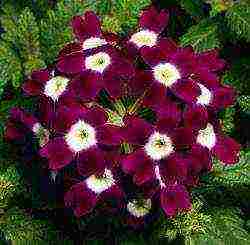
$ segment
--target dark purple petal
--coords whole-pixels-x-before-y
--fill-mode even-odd
[[[100,126],[106,123],[108,118],[106,113],[103,109],[96,107],[92,108],[91,108],[84,113],[81,118],[90,124],[94,127]]]
[[[181,154],[173,153],[167,159],[160,163],[160,173],[164,181],[164,183],[172,184],[178,181],[179,183],[184,181],[186,179],[188,168],[188,163],[185,158],[180,155]]]
[[[137,117],[129,117],[125,119],[125,123],[126,125],[123,130],[123,137],[125,141],[131,144],[136,144],[143,145],[147,142],[146,141],[153,131],[154,128],[152,124],[149,123],[144,119]]]
[[[59,57],[57,64],[57,67],[60,72],[68,74],[75,74],[79,73],[84,70],[84,65],[85,67],[84,61],[84,57],[82,52],[80,51],[78,51]]]
[[[13,122],[9,121],[8,120],[5,126],[5,128],[4,137],[8,140],[15,140],[22,139],[25,135],[25,131],[19,127]]]
[[[38,102],[39,120],[41,122],[48,126],[46,127],[53,128],[53,126],[56,114],[55,115],[56,108],[55,103],[46,97],[44,96],[40,98]]]
[[[203,66],[207,67],[210,71],[218,71],[222,70],[225,66],[225,62],[224,60],[219,58],[218,56],[219,56],[218,50],[214,49],[201,53],[200,52],[197,56],[198,63],[202,65]]]
[[[75,97],[76,97],[81,100],[86,101],[93,100],[98,94],[100,90],[100,89],[104,87],[104,84],[100,75],[96,73],[88,71],[87,71],[85,72],[84,72],[78,77],[73,80],[71,84],[71,89]]]
[[[98,143],[106,145],[120,145],[122,142],[123,141],[122,128],[118,126],[107,124],[104,125],[97,128],[97,139]]]
[[[31,80],[38,81],[36,82],[44,83],[50,79],[51,78],[50,71],[46,69],[42,69],[44,70],[39,70],[32,72],[31,76]]]
[[[42,91],[43,93],[44,85],[44,84],[35,80],[27,79],[29,80],[26,80],[22,87],[23,91],[27,94],[33,96],[38,96]]]
[[[161,191],[161,198],[160,196],[161,201],[161,205],[166,215],[171,217],[175,216],[178,212],[185,211],[189,209],[190,209],[191,205],[189,194],[186,189],[183,185],[170,185],[172,186],[168,186]]]
[[[175,128],[177,127],[181,120],[181,111],[177,104],[172,101],[168,99],[165,99],[164,103],[159,103],[156,109],[156,111],[157,121],[156,126],[158,130],[166,132],[171,131]]]
[[[218,76],[214,73],[210,71],[206,68],[200,67],[196,67],[191,75],[192,79],[196,82],[198,82],[202,84],[207,88],[211,90],[213,90],[220,86],[220,82]]]
[[[64,198],[65,206],[68,207],[73,208],[75,216],[79,218],[80,217],[92,211],[95,206],[97,202],[97,196],[90,190],[89,190],[84,182],[80,182],[80,183],[73,185],[70,189],[65,195]]]
[[[98,197],[98,201],[103,203],[104,202],[111,201],[111,205],[108,207],[110,212],[110,209],[112,209],[112,211],[116,211],[115,207],[119,209],[124,207],[124,200],[125,194],[121,188],[117,185],[115,185],[117,184],[113,185],[108,189],[102,192]]]
[[[20,122],[25,125],[25,126],[31,130],[32,130],[34,125],[39,121],[32,115],[16,107],[11,109],[10,114],[12,119],[18,122]]]
[[[210,171],[212,167],[212,160],[211,155],[208,149],[198,144],[194,144],[191,148],[190,150],[187,158],[189,162],[189,174],[192,175],[198,175],[202,172],[205,171]]]
[[[197,65],[197,61],[196,61],[193,49],[190,47],[184,47],[186,48],[181,48],[177,49],[175,53],[171,54],[170,58],[169,56],[168,58],[170,63],[172,63],[176,65],[179,69],[182,75],[182,77],[184,77],[188,78],[193,72],[196,69]]]
[[[125,157],[121,162],[123,171],[126,173],[134,176],[133,178],[134,182],[138,185],[141,185],[154,179],[154,169],[153,162],[146,156],[144,151],[143,149],[139,149]]]
[[[109,78],[107,81],[107,79],[103,81],[103,89],[104,87],[112,98],[117,98],[122,96],[125,88],[124,83],[126,82],[122,80],[117,78]]]
[[[197,130],[198,130],[205,127],[207,125],[208,119],[208,113],[205,107],[201,106],[197,106],[193,105],[195,106],[187,106],[187,107],[183,114],[184,122],[185,127],[190,128]]]
[[[155,33],[160,33],[166,26],[168,24],[169,14],[167,11],[163,10],[159,13],[158,12],[153,6],[148,9],[144,11],[140,17],[139,22],[139,26],[144,29],[148,29],[157,32]]]
[[[129,93],[131,94],[139,97],[140,96],[147,90],[145,89],[149,89],[149,88],[152,83],[153,79],[152,73],[151,71],[147,71],[141,70],[138,69],[134,77],[128,81],[128,85]]]
[[[216,139],[216,144],[212,149],[212,153],[221,161],[225,164],[234,164],[239,161],[239,158],[240,144],[239,144],[233,139],[227,136],[223,135],[217,135]]]
[[[221,87],[215,90],[214,91],[214,96],[212,101],[211,106],[217,109],[220,109],[225,108],[234,104],[235,100],[236,92],[232,87],[228,87],[224,86],[225,87]]]
[[[166,57],[170,57],[173,53],[177,51],[178,47],[177,43],[176,43],[170,38],[161,38],[158,42],[157,46],[165,56]]]
[[[104,79],[107,80],[124,79],[129,79],[134,76],[135,72],[135,69],[131,63],[123,57],[120,57],[116,55],[112,54],[112,62],[108,68],[108,69],[104,76]]]
[[[59,56],[59,58],[62,57],[76,53],[81,52],[82,52],[82,44],[73,42],[73,43],[66,44],[59,52],[58,58]]]
[[[72,19],[71,23],[75,36],[81,41],[87,38],[99,36],[101,35],[101,27],[99,19],[95,14],[95,13],[91,11],[86,11],[88,12],[85,12],[84,16],[76,16]]]
[[[147,47],[142,47],[140,50],[141,55],[143,59],[148,65],[153,66],[154,66],[164,61],[166,61],[166,57],[163,51],[158,48],[154,47],[153,48]]]
[[[87,109],[81,105],[77,103],[75,103],[68,106],[63,105],[58,107],[53,127],[59,132],[65,132],[70,129],[71,126],[75,123],[86,113]]]
[[[195,139],[195,137],[193,133],[192,128],[180,127],[171,132],[172,139],[177,150],[187,149],[188,148],[194,143]]]
[[[105,156],[104,152],[97,147],[93,147],[91,148],[81,152],[78,159],[77,164],[77,168],[80,175],[85,176],[89,176],[93,174],[98,174],[102,172],[105,168],[106,164],[105,160]]]
[[[176,96],[186,102],[191,104],[196,102],[197,98],[200,94],[201,92],[199,87],[196,83],[189,79],[181,79],[179,80],[171,86],[171,91],[173,91]]]
[[[73,160],[74,156],[73,152],[71,151],[63,138],[55,138],[51,140],[42,148],[41,147],[40,154],[41,156],[47,158],[49,161],[49,168],[52,170],[58,170],[62,168],[67,165]]]
[[[159,108],[159,104],[163,104],[166,99],[166,96],[167,90],[165,86],[157,82],[153,81],[151,85],[147,90],[146,94],[143,100],[143,104],[148,107],[150,107],[155,110],[156,110]]]

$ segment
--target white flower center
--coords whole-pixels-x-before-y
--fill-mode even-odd
[[[149,213],[150,210],[152,205],[151,199],[146,199],[138,200],[134,199],[130,201],[129,201],[127,205],[127,209],[129,213],[138,218],[142,217]]]
[[[89,189],[96,193],[97,194],[99,194],[108,189],[113,185],[115,184],[115,180],[114,179],[111,171],[107,169],[106,168],[102,177],[98,177],[94,175],[92,175],[86,179],[86,183]]]
[[[156,65],[153,69],[153,73],[156,80],[161,83],[165,85],[167,87],[169,87],[174,84],[177,80],[181,78],[181,76],[179,72],[175,66],[169,63],[163,63]]]
[[[211,103],[212,98],[212,94],[209,89],[208,89],[203,85],[199,83],[196,84],[200,87],[201,93],[197,98],[197,102],[195,103],[203,105],[209,105],[210,101]]]
[[[208,123],[206,128],[204,129],[199,130],[199,132],[197,138],[197,143],[201,144],[202,146],[206,147],[210,150],[215,146],[216,142],[216,136],[212,124]]]
[[[33,126],[32,130],[38,139],[39,141],[39,145],[42,146],[43,146],[48,143],[49,139],[49,135],[50,135],[49,131],[45,128],[39,123],[35,123]]]
[[[78,122],[72,125],[69,131],[65,136],[65,139],[67,143],[71,150],[75,152],[79,152],[83,150],[85,150],[89,148],[97,143],[96,137],[96,133],[94,128],[90,125],[82,120],[79,120]]]
[[[161,188],[165,188],[166,186],[162,179],[161,175],[160,174],[159,167],[157,164],[155,167],[155,172],[156,178],[159,182]]]
[[[89,69],[100,72],[101,73],[109,66],[111,62],[111,58],[110,57],[107,53],[103,52],[100,52],[93,55],[87,57],[85,61],[86,70],[87,69]]]
[[[91,49],[94,48],[105,45],[106,44],[107,44],[106,40],[101,38],[96,37],[92,37],[87,39],[83,42],[82,48],[83,46],[83,50]]]
[[[154,32],[149,30],[142,30],[132,35],[130,39],[130,42],[134,43],[138,48],[140,48],[144,46],[153,47],[155,45],[156,45],[158,35]]]
[[[149,138],[149,139],[145,146],[145,150],[148,155],[154,160],[160,160],[167,157],[168,156],[174,151],[174,146],[173,146],[171,138],[169,137],[165,134],[161,134],[158,132],[154,132]]]
[[[54,77],[48,81],[47,82],[44,89],[44,94],[49,97],[51,97],[53,101],[57,101],[61,94],[65,91],[67,86],[69,82],[69,79],[61,76],[58,76]]]

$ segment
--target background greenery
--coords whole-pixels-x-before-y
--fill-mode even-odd
[[[9,145],[3,138],[4,125],[10,108],[16,105],[32,110],[33,100],[24,98],[20,88],[25,77],[32,71],[53,63],[60,48],[73,39],[69,22],[72,16],[83,13],[86,9],[92,9],[101,17],[104,29],[124,36],[135,29],[140,11],[152,2],[149,0],[48,0],[1,0],[0,12],[0,135],[0,244],[36,244],[127,244],[178,244],[197,245],[210,244],[214,245],[249,244],[250,234],[250,119],[250,2],[246,0],[239,1],[227,0],[164,0],[152,1],[157,7],[169,9],[171,16],[169,25],[163,35],[171,36],[183,46],[192,45],[197,52],[219,47],[221,56],[228,62],[228,69],[223,75],[223,83],[232,85],[237,88],[239,96],[234,106],[220,112],[224,131],[239,141],[242,145],[240,164],[230,167],[223,167],[215,160],[214,170],[210,174],[203,176],[201,186],[193,190],[193,210],[186,214],[182,214],[171,220],[167,220],[162,214],[142,231],[136,232],[122,225],[120,220],[96,213],[78,221],[69,215],[65,215],[63,209],[55,200],[60,198],[61,179],[59,175],[55,184],[50,172],[43,168],[43,164],[30,157],[30,152],[35,150],[31,139],[28,147]]]

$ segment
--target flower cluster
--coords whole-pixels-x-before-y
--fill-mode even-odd
[[[25,95],[36,96],[38,100],[36,117],[18,108],[12,109],[9,121],[6,126],[6,138],[20,140],[29,130],[39,141],[40,146],[39,155],[48,160],[48,168],[56,172],[68,165],[75,167],[74,183],[65,190],[65,205],[73,210],[77,217],[90,213],[97,205],[109,200],[116,200],[116,209],[126,216],[127,224],[141,224],[159,204],[167,216],[172,217],[177,213],[191,208],[190,189],[199,184],[199,176],[212,169],[212,156],[216,157],[224,164],[233,164],[237,162],[240,145],[231,138],[223,134],[217,114],[218,111],[234,103],[235,91],[230,87],[220,83],[220,75],[226,63],[218,57],[217,49],[201,53],[195,53],[191,47],[180,47],[172,39],[160,36],[167,24],[169,16],[168,12],[163,10],[159,12],[152,6],[141,13],[138,31],[123,39],[111,33],[103,33],[98,17],[92,12],[87,12],[82,16],[74,16],[71,23],[76,40],[62,49],[54,66],[33,72],[23,85]],[[99,103],[100,92],[104,90],[108,93],[116,111],[112,114],[109,109]],[[155,116],[153,122],[147,120],[138,113],[140,107],[145,107],[153,111]],[[119,102],[131,97],[133,102],[128,106],[122,106]],[[120,116],[117,123],[110,114]]]

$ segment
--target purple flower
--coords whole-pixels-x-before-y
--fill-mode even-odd
[[[163,10],[162,9],[159,13],[152,5],[151,7],[143,11],[140,17],[139,22],[139,29],[137,33],[132,34],[128,40],[126,40],[126,45],[128,50],[131,55],[136,54],[139,49],[143,47],[151,47],[156,46],[159,40],[159,34],[161,33],[168,23],[169,15],[167,11]]]
[[[71,187],[69,191],[65,195],[64,200],[67,207],[73,208],[75,216],[78,217],[82,216],[92,211],[98,202],[102,202],[107,199],[114,198],[120,200],[124,199],[124,194],[118,185],[112,172],[110,169],[105,168],[105,169],[101,175],[91,175],[82,182],[76,184]]]
[[[102,110],[97,108],[80,110],[79,108],[59,108],[58,113],[58,117],[56,123],[58,131],[58,135],[49,141],[40,151],[41,156],[48,158],[49,162],[49,168],[53,170],[58,170],[69,164],[72,160],[76,159],[79,172],[82,173],[82,169],[86,168],[93,172],[103,170],[105,164],[104,153],[99,146],[103,142],[100,138],[100,133],[99,128],[104,126],[107,120],[105,112]]]
[[[239,155],[240,145],[236,141],[231,138],[227,136],[222,134],[220,129],[216,126],[209,122],[208,122],[205,128],[199,130],[196,139],[196,143],[204,147],[205,147],[214,155],[225,164],[233,164],[239,161]]]

